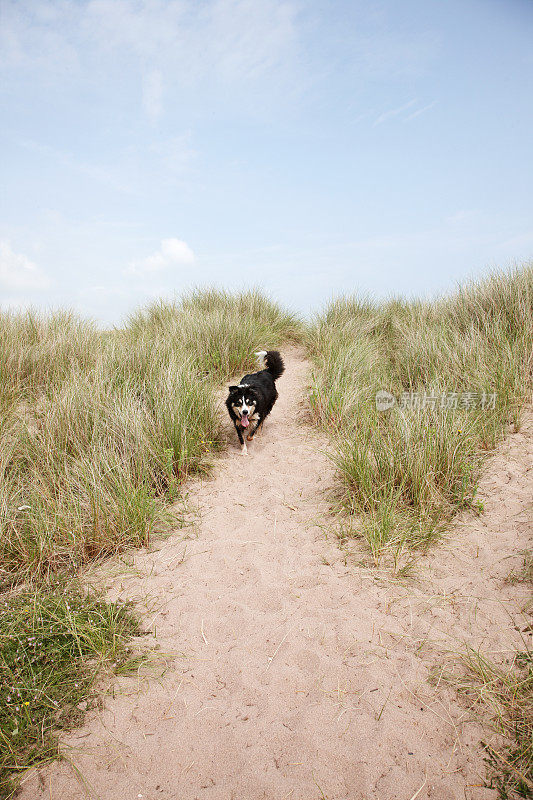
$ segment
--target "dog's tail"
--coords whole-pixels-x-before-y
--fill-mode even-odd
[[[260,365],[261,366],[269,371],[273,379],[276,380],[282,375],[285,369],[283,359],[278,351],[263,351],[265,350],[255,353],[258,357]]]

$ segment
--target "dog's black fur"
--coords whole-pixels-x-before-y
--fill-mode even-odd
[[[285,367],[279,351],[261,351],[258,355],[265,368],[255,373],[245,375],[238,386],[230,386],[226,405],[230,416],[234,424],[244,454],[248,453],[243,433],[249,427],[246,439],[251,442],[253,437],[271,411],[278,396],[275,381],[283,374]]]

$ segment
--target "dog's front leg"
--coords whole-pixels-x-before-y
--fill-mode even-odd
[[[241,451],[241,455],[247,455],[247,446],[243,436],[240,428],[237,423],[238,422],[234,422],[235,428],[242,448]]]
[[[260,418],[256,425],[252,434],[251,435],[252,437],[256,435],[262,435],[263,433],[263,427],[265,419],[266,418]]]

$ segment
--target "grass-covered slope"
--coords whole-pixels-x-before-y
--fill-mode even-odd
[[[221,447],[220,418],[216,400],[223,381],[254,367],[257,348],[281,348],[286,341],[305,341],[314,364],[310,400],[314,422],[328,431],[340,480],[342,506],[350,513],[343,532],[365,537],[377,561],[386,551],[396,554],[428,544],[458,509],[476,505],[476,484],[482,460],[512,423],[518,426],[520,408],[530,394],[533,358],[533,270],[530,265],[509,274],[500,274],[434,303],[394,301],[380,306],[350,298],[336,300],[307,328],[258,292],[232,293],[200,289],[173,303],[156,303],[132,315],[123,328],[105,332],[72,314],[0,313],[0,701],[0,796],[7,796],[27,765],[57,755],[56,729],[78,720],[102,664],[128,666],[128,642],[137,624],[128,608],[89,595],[73,580],[86,563],[129,547],[145,545],[153,532],[180,522],[170,510],[188,476],[208,471],[214,451]],[[390,409],[378,412],[374,397],[383,389],[397,400]]]
[[[214,393],[223,380],[254,363],[254,350],[264,345],[278,346],[298,330],[294,319],[255,291],[237,295],[213,291],[196,291],[175,304],[158,303],[134,315],[123,329],[101,334],[92,324],[64,312],[46,317],[34,314],[0,314],[0,566],[5,581],[76,569],[87,560],[148,541],[151,532],[163,523],[165,500],[173,500],[185,477],[208,469],[210,452],[217,449],[221,437]]]
[[[345,297],[332,302],[313,323],[307,339],[314,366],[310,403],[315,422],[330,433],[333,455],[342,485],[342,504],[354,517],[349,532],[366,539],[376,560],[386,551],[396,553],[427,544],[458,509],[475,505],[476,485],[483,456],[492,449],[511,423],[518,425],[521,405],[530,397],[533,360],[533,266],[528,266],[472,284],[437,302],[408,302],[397,299],[381,305]],[[396,399],[390,410],[376,409],[376,394],[383,389]]]
[[[216,399],[221,383],[239,370],[254,366],[254,349],[280,346],[298,333],[298,321],[255,291],[235,295],[209,290],[193,292],[178,303],[158,303],[133,315],[123,328],[106,333],[72,314],[0,313],[0,593],[0,796],[9,796],[14,780],[31,763],[57,755],[56,729],[76,721],[101,665],[128,662],[127,640],[137,627],[129,609],[88,596],[72,579],[87,562],[124,549],[147,544],[152,532],[180,522],[169,510],[187,476],[208,470],[213,452],[220,448],[220,419]]]

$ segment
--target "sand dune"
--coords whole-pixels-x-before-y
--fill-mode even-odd
[[[156,608],[145,621],[163,649],[177,654],[162,679],[139,682],[137,676],[120,679],[101,712],[90,712],[84,727],[61,740],[70,759],[27,775],[21,798],[128,800],[319,800],[487,800],[497,793],[482,787],[485,769],[479,741],[485,734],[450,690],[427,683],[428,669],[440,660],[442,648],[459,648],[464,641],[500,653],[521,643],[514,625],[527,588],[503,582],[528,542],[533,491],[533,426],[530,413],[520,433],[512,435],[489,464],[481,486],[484,514],[458,517],[446,541],[419,562],[416,579],[402,583],[359,566],[355,557],[340,550],[333,535],[326,537],[328,513],[327,491],[333,485],[333,470],[324,452],[327,442],[297,420],[309,365],[296,350],[286,354],[287,371],[279,382],[280,398],[263,431],[242,458],[235,438],[215,469],[214,478],[192,484],[190,498],[199,511],[193,534],[185,542],[181,533],[158,544],[154,551],[135,553],[135,570],[112,580],[111,597],[156,599]]]

